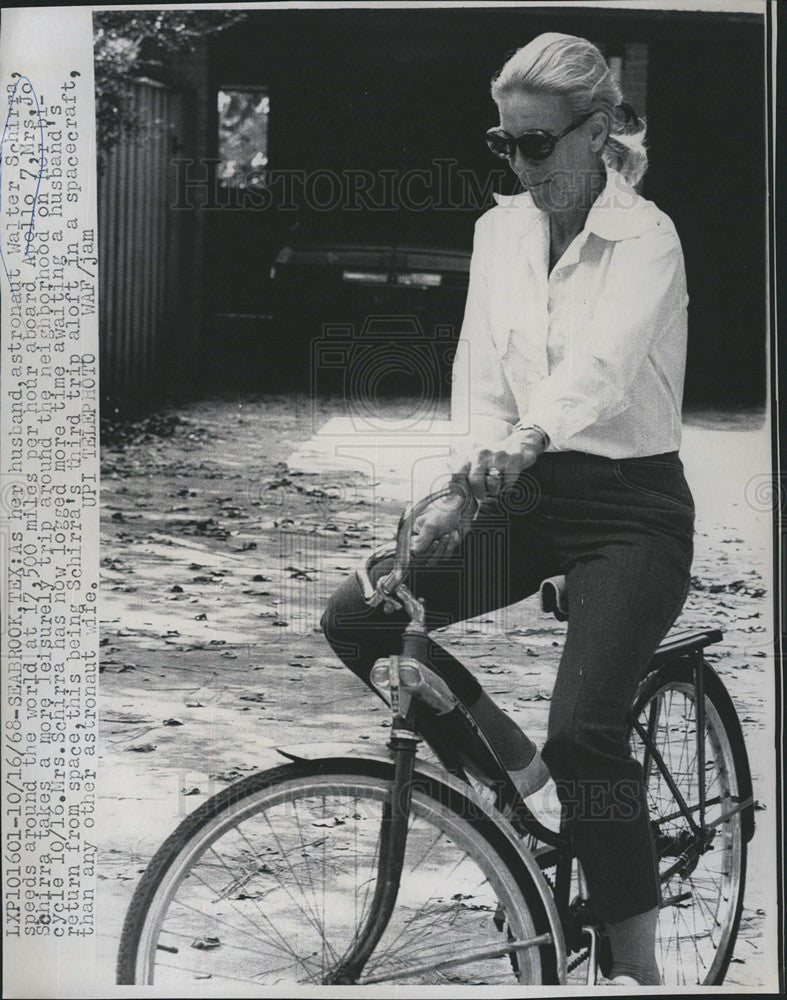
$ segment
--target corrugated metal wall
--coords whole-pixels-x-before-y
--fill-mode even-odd
[[[180,93],[154,81],[140,80],[132,83],[132,97],[136,126],[109,154],[99,180],[98,207],[100,267],[100,369],[102,397],[125,407],[142,407],[157,395],[174,355],[172,339],[177,334],[175,323],[183,293],[184,252],[189,252],[179,237],[182,226],[181,214],[171,208],[175,201],[175,172],[172,161],[181,148],[183,125],[183,98]]]

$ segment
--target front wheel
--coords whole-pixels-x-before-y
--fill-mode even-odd
[[[751,808],[742,810],[740,803],[751,795],[748,760],[738,719],[726,689],[714,672],[704,664],[704,733],[698,741],[697,697],[692,664],[684,659],[667,664],[645,680],[633,713],[657,749],[675,785],[673,790],[641,738],[633,736],[633,751],[643,765],[646,790],[662,882],[662,902],[657,935],[657,957],[665,986],[719,985],[724,981],[734,950],[742,909],[746,875],[748,831],[745,824]],[[709,842],[702,850],[674,791],[678,790],[696,823],[700,823],[700,782],[702,778],[705,792],[704,831]]]
[[[393,778],[393,766],[382,761],[339,759],[294,762],[247,778],[208,801],[182,823],[155,855],[135,892],[123,927],[117,967],[117,983],[156,985],[159,995],[180,996],[231,989],[255,996],[261,986],[289,983],[318,984],[326,982],[364,925],[374,895],[383,806]],[[542,943],[518,951],[514,960],[501,947],[514,938],[522,942],[549,932],[548,919],[531,876],[505,836],[465,798],[441,782],[416,774],[401,886],[392,918],[357,983],[482,985],[555,982],[555,946]]]

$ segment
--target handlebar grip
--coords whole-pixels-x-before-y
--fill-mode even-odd
[[[410,560],[410,549],[412,538],[412,529],[417,518],[435,501],[457,494],[463,501],[463,514],[476,513],[479,505],[466,478],[455,476],[447,487],[427,495],[418,502],[409,504],[403,512],[398,525],[393,569],[387,576],[379,581],[378,588],[389,595],[394,592],[406,574]]]

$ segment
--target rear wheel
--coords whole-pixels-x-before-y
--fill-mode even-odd
[[[733,954],[742,911],[746,872],[747,844],[739,802],[748,793],[748,762],[739,724],[728,695],[716,675],[706,668],[704,697],[705,721],[703,736],[706,804],[704,827],[713,837],[707,849],[698,851],[696,838],[674,794],[637,733],[632,734],[633,751],[643,765],[647,795],[661,873],[663,902],[658,927],[657,957],[665,986],[722,984]],[[699,780],[701,764],[697,734],[697,710],[693,668],[686,660],[669,663],[645,681],[633,713],[653,741],[697,824],[700,820]]]
[[[374,894],[383,803],[389,791],[393,768],[382,762],[340,759],[290,764],[250,777],[209,800],[180,826],[157,853],[140,882],[125,920],[118,960],[118,983],[155,984],[161,995],[179,996],[247,987],[251,996],[262,986],[294,982],[321,984],[344,956],[364,924]],[[519,950],[515,972],[508,953],[493,953],[512,938],[527,940],[549,931],[547,917],[534,882],[511,845],[490,820],[453,789],[419,776],[413,796],[402,882],[393,916],[358,983],[497,985],[554,981],[555,955],[551,942]]]

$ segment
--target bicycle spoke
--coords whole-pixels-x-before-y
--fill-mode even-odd
[[[261,860],[261,855],[259,855],[251,842],[246,835],[242,828],[242,824],[239,824],[235,830],[238,834],[248,846],[257,861]],[[262,916],[267,918],[259,906],[259,902],[255,900],[255,902],[259,911]],[[301,840],[303,844],[303,837],[301,834]],[[292,900],[292,895],[288,893],[288,894]]]
[[[246,955],[254,954],[264,958],[270,958],[269,953],[260,951],[256,949],[224,942],[222,942],[222,949],[236,950]],[[187,941],[194,941],[193,935],[181,933],[176,931],[169,930],[161,932],[169,937],[180,938]],[[294,963],[290,960],[287,964],[272,970],[268,969],[267,972],[271,973],[285,969],[291,969]],[[172,968],[182,968],[179,966],[172,966]]]
[[[405,932],[424,915],[424,911],[427,906],[431,905],[432,901],[430,899],[426,899],[419,909],[409,918],[408,925],[401,930],[399,934],[387,948],[393,947]],[[460,857],[456,864],[451,872],[446,873],[445,878],[447,879],[455,872],[465,859]],[[379,952],[379,961],[383,960],[388,951]],[[434,846],[434,844],[425,852],[428,854]]]
[[[405,964],[410,964],[416,959],[424,960],[439,953],[445,954],[446,942],[433,940],[419,946],[402,945],[394,952],[386,953],[386,961],[395,960],[399,955]],[[451,934],[450,939],[450,950],[466,954],[468,947],[476,945],[478,940],[477,931],[462,937]],[[384,963],[382,961],[374,964],[378,967]]]
[[[283,849],[278,836],[274,830],[267,812],[264,817],[273,836],[274,840],[282,854],[283,858],[286,862],[293,877],[295,884],[300,887],[300,883],[292,865]],[[295,901],[287,888],[282,883],[282,887],[297,908],[303,913],[307,920],[317,932],[320,937],[324,937],[319,921],[314,913],[310,911],[310,915],[307,915]],[[304,904],[308,907],[308,903],[304,897]],[[305,847],[302,839],[301,850]]]
[[[451,967],[456,967],[486,958],[499,957],[506,955],[513,950],[512,946],[516,941],[503,946],[488,946],[486,950],[481,950],[457,959],[451,959],[407,970],[409,976],[421,974],[426,971],[436,971]],[[551,936],[546,934],[527,942],[528,947],[534,947],[551,941]],[[362,985],[371,983],[382,982],[388,977],[370,977],[362,981]]]
[[[222,948],[238,950],[250,954],[257,954],[264,957],[267,953],[245,946],[222,942]],[[162,934],[168,937],[177,938],[187,941],[193,942],[195,935],[169,929],[162,929]],[[239,928],[232,927],[230,928],[241,934],[249,934]],[[250,936],[256,940],[255,935],[248,935]],[[192,907],[195,912],[201,912]],[[225,922],[225,926],[231,926]],[[178,905],[188,905],[180,903]]]
[[[287,888],[279,883],[284,890],[288,895],[294,904],[304,916],[308,920],[308,916],[306,913],[298,904],[292,895],[287,889]],[[261,916],[265,917],[265,915],[262,911],[257,900],[253,900]],[[217,853],[214,847],[211,846],[210,851],[213,853],[223,861]],[[227,867],[227,872],[228,870],[232,875],[231,870]],[[314,928],[317,929],[319,933],[319,927]],[[240,832],[239,831],[236,827],[236,832]],[[291,865],[290,870],[292,871]]]
[[[367,880],[363,899],[361,903],[360,914],[360,919],[356,919],[356,926],[360,928],[367,915],[367,910],[366,908],[372,888],[376,881],[376,872]],[[375,844],[371,854],[372,859],[377,859],[379,854],[382,832],[382,822],[377,822],[377,834]],[[356,893],[357,891],[357,877],[356,879]]]
[[[228,927],[235,932],[251,937],[257,941],[257,937],[249,932],[242,929],[217,916],[211,918],[212,922]],[[204,912],[178,899],[174,899],[172,903],[179,905],[196,913],[204,919]],[[289,946],[286,941],[282,938],[282,942],[284,946],[284,951],[292,956],[298,962],[302,961],[297,955]],[[274,948],[282,948],[275,941],[266,937],[265,932],[261,928],[257,928],[258,932],[269,941]],[[169,931],[161,931],[164,933],[173,933]]]
[[[247,984],[259,987],[259,983],[256,978],[249,978],[232,975],[225,973],[217,972],[215,973],[206,974],[206,978],[222,980]],[[168,968],[180,972],[184,971],[179,967],[168,963],[160,962],[157,964],[158,968]]]
[[[145,939],[148,956],[139,968],[160,976],[168,995],[180,995],[178,976],[187,986],[194,978],[261,985],[285,982],[321,983],[338,964],[336,955],[350,955],[367,918],[376,882],[385,784],[372,784],[374,795],[336,792],[330,777],[310,779],[301,795],[272,799],[272,806],[245,812],[205,843],[164,900],[158,927]],[[440,817],[455,815],[460,829],[473,830],[466,820],[437,804],[425,813],[417,795],[409,820],[404,868],[396,907],[377,949],[366,963],[363,979],[374,977],[386,982],[453,984],[510,984],[518,980],[505,937],[489,951],[478,944],[495,935],[493,917],[500,904],[499,889],[494,889],[483,866],[488,864],[487,848],[471,853],[486,842],[481,837],[457,844]],[[517,939],[530,939],[533,923],[520,923],[528,908],[505,897],[508,926]],[[520,969],[525,976],[541,961],[538,956],[521,956]],[[326,828],[324,836],[310,837],[311,824]],[[521,892],[509,875],[499,874],[512,887],[505,892]]]
[[[322,962],[322,968],[326,969],[325,958],[325,954],[326,948],[331,951],[332,959],[335,961],[337,957],[335,953],[328,943],[326,934],[322,933],[322,947],[323,951]],[[309,880],[316,909],[317,906],[317,889],[314,883],[308,858],[306,858],[306,870]],[[297,808],[293,811],[301,842],[303,842],[304,838]],[[325,928],[325,897],[324,895],[325,885],[323,880],[322,889],[322,927]],[[325,855],[325,846],[326,840],[323,840],[323,871],[326,866]],[[323,818],[325,818],[325,796],[323,796]]]

